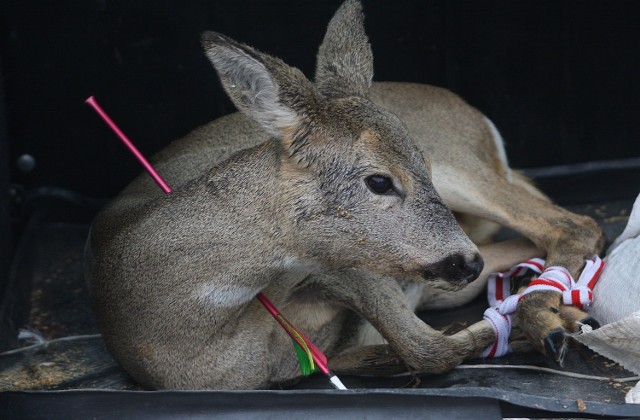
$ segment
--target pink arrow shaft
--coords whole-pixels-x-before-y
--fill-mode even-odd
[[[111,119],[97,102],[93,96],[91,96],[85,100],[85,103],[91,106],[100,116],[105,122],[115,133],[125,145],[134,155],[146,170],[165,193],[170,193],[173,191],[170,187],[136,147]]]

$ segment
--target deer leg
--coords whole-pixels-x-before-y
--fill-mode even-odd
[[[339,374],[364,375],[388,376],[408,371],[407,365],[393,349],[390,345],[369,345],[352,348],[333,357],[329,361],[329,366],[332,371]]]
[[[486,218],[521,233],[547,254],[546,266],[560,265],[567,268],[574,278],[578,277],[585,259],[600,251],[603,243],[602,231],[593,219],[567,211],[549,202],[543,195],[532,192],[532,188],[529,184],[525,185],[522,177],[516,178],[511,182],[504,177],[490,170],[473,174],[453,168],[434,168],[434,183],[437,179],[436,187],[445,201],[453,210]],[[560,293],[550,292],[535,292],[527,295],[520,303],[516,311],[516,321],[536,348],[560,361],[566,350],[564,339],[565,326],[559,308]]]
[[[582,324],[586,324],[595,329],[599,328],[600,326],[599,322],[587,313],[571,305],[564,305],[560,307],[560,315],[564,322],[564,327],[567,331],[575,333],[579,331]]]
[[[448,336],[432,328],[417,317],[411,308],[407,306],[403,291],[397,281],[368,272],[357,270],[349,270],[338,275],[325,277],[321,280],[324,292],[333,296],[346,307],[354,311],[374,326],[389,344],[389,348],[366,348],[371,346],[357,348],[341,358],[334,358],[330,364],[344,367],[346,357],[351,357],[346,361],[356,366],[367,366],[372,364],[370,359],[381,351],[385,352],[389,349],[403,361],[412,370],[434,373],[440,373],[454,368],[466,358],[478,355],[490,344],[495,341],[495,334],[489,322],[483,320],[453,335]]]

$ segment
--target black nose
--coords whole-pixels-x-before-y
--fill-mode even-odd
[[[470,282],[477,278],[484,266],[484,262],[480,254],[475,254],[472,259],[468,259],[460,254],[453,254],[435,263],[426,266],[423,275],[424,279],[435,279],[440,278],[452,282]]]
[[[462,271],[462,278],[466,281],[470,282],[476,279],[482,271],[484,267],[484,262],[480,254],[476,254],[473,260],[465,262]]]

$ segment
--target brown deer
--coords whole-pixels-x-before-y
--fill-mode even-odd
[[[347,0],[332,19],[318,54],[315,82],[277,59],[212,31],[204,34],[201,42],[228,95],[241,112],[213,121],[167,147],[154,158],[155,166],[175,191],[165,196],[146,175],[140,176],[99,213],[92,227],[86,250],[86,270],[93,306],[108,349],[129,373],[145,387],[183,389],[258,388],[293,380],[299,376],[296,357],[288,337],[253,297],[262,290],[329,358],[329,363],[336,371],[354,371],[395,364],[426,372],[443,372],[478,354],[496,339],[491,325],[483,320],[450,337],[428,326],[415,315],[416,308],[462,305],[481,290],[482,282],[468,284],[481,274],[485,255],[486,270],[503,269],[527,257],[546,253],[548,264],[566,266],[574,276],[580,272],[584,258],[599,250],[602,234],[594,221],[554,206],[522,176],[508,168],[500,136],[488,118],[445,89],[409,83],[372,83],[373,63],[359,1]],[[515,321],[538,350],[559,354],[565,330],[586,314],[563,310],[556,292],[533,293],[520,303]],[[487,243],[498,224],[512,228],[530,239],[504,244]]]

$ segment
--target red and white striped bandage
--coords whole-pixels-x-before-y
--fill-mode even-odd
[[[545,261],[539,258],[533,258],[531,259],[519,264],[504,272],[494,273],[489,276],[487,285],[489,306],[492,307],[498,307],[506,300],[511,297],[511,280],[524,275],[528,270],[532,270],[537,274],[542,273],[544,267]],[[514,311],[508,311],[502,310],[501,313],[511,313]]]
[[[485,349],[481,355],[485,358],[501,357],[513,351],[509,345],[509,338],[511,330],[512,316],[509,314],[501,314],[494,308],[489,308],[484,311],[483,319],[487,320],[492,326],[496,334],[496,342]]]
[[[523,276],[528,270],[532,270],[538,274],[542,272],[545,261],[539,258],[533,258],[517,265],[504,272],[494,273],[489,276],[487,285],[488,291],[488,298],[490,307],[485,312],[483,318],[491,324],[496,334],[496,342],[485,349],[482,355],[486,358],[500,357],[512,352],[509,343],[509,338],[511,330],[512,318],[510,314],[514,312],[517,305],[519,295],[511,295],[511,279]]]
[[[604,267],[605,262],[595,255],[590,260],[586,260],[585,266],[577,282],[572,277],[566,268],[559,266],[547,267],[537,279],[534,279],[520,296],[518,300],[522,299],[528,294],[534,291],[553,291],[562,293],[564,305],[573,305],[581,309],[587,308],[591,303],[593,299],[593,295],[592,291]]]
[[[494,345],[488,347],[483,353],[483,357],[497,357],[509,353],[508,338],[511,327],[511,320],[510,316],[516,309],[518,302],[528,294],[535,291],[554,291],[562,294],[564,304],[576,306],[581,309],[587,308],[593,300],[593,289],[604,267],[605,263],[595,254],[590,260],[586,260],[585,266],[577,282],[572,277],[566,268],[559,266],[553,266],[543,270],[544,260],[535,258],[515,266],[505,272],[491,274],[488,279],[488,299],[490,308],[485,311],[484,318],[490,322],[496,331],[497,341]],[[528,269],[532,270],[540,276],[531,281],[528,287],[520,294],[511,295],[511,279],[524,275]],[[497,316],[508,317],[503,320]],[[506,345],[502,342],[506,339]]]
[[[572,287],[570,291],[563,292],[563,303],[569,305],[574,305],[581,309],[587,309],[593,300],[593,289],[601,274],[606,263],[598,257],[594,255],[591,260],[587,260],[584,268],[577,282]]]

